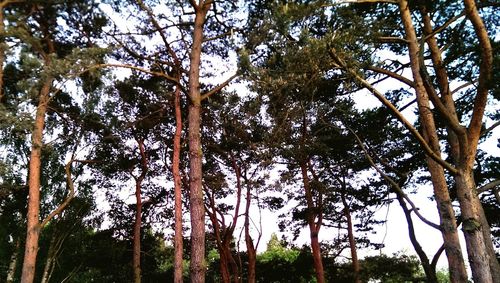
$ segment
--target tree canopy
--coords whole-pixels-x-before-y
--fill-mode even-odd
[[[332,0],[187,1],[1,0],[0,9],[0,281],[13,282],[244,282],[468,282],[500,282],[500,186],[499,85],[499,44],[500,8],[494,1]],[[374,236],[389,219],[380,214],[391,206],[399,206],[397,213],[407,224],[394,232],[412,243],[401,252],[388,254],[380,252],[392,245]],[[419,228],[420,221],[440,234],[441,248],[429,252],[427,230]],[[420,200],[428,196],[434,205]],[[425,195],[426,188],[432,188],[432,195]],[[447,265],[437,265],[441,257]]]

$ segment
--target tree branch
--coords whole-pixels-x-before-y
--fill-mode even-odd
[[[73,155],[66,165],[65,167],[66,177],[67,184],[69,189],[69,193],[65,200],[54,210],[40,223],[39,227],[42,228],[54,217],[62,212],[69,204],[74,197],[75,193],[74,184],[71,175],[71,166],[74,160],[74,152]]]
[[[413,88],[414,88],[415,85],[413,81],[401,75],[383,68],[372,66],[371,66],[366,69],[379,73],[384,74],[397,80]]]
[[[226,86],[234,79],[238,76],[238,73],[236,73],[219,85],[211,90],[201,95],[201,96],[200,100],[202,101],[214,94],[220,91]]]
[[[500,186],[500,179],[497,179],[477,189],[477,194],[479,194],[491,189],[493,189],[498,186]]]
[[[378,167],[374,162],[363,143],[359,137],[349,126],[345,125],[348,129],[355,137],[358,143],[362,149],[364,153],[366,158],[370,164],[385,180],[389,182],[390,185],[396,193],[404,198],[412,208],[412,211],[416,214],[419,219],[428,225],[436,229],[441,231],[441,227],[437,224],[430,221],[420,214],[419,210],[408,196],[395,181]]]
[[[333,60],[337,63],[339,67],[343,69],[353,76],[357,81],[375,95],[375,96],[381,103],[392,111],[394,115],[410,132],[418,141],[424,149],[425,153],[442,166],[448,170],[454,175],[458,173],[457,169],[452,165],[447,162],[434,152],[424,138],[418,131],[390,101],[371,84],[363,78],[353,70],[349,68],[345,62],[337,56],[334,49],[330,49],[329,53]]]

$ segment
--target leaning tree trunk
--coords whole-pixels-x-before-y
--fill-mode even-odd
[[[205,214],[202,183],[202,158],[201,135],[201,101],[200,84],[199,80],[200,76],[201,50],[203,39],[203,29],[207,13],[212,2],[200,1],[200,4],[192,3],[195,13],[193,36],[193,41],[190,54],[189,87],[189,98],[190,102],[189,107],[188,120],[189,128],[188,128],[190,169],[189,173],[190,199],[191,233],[191,261],[190,268],[191,282],[196,283],[201,283],[205,282],[205,273],[206,269],[205,256]]]
[[[29,164],[29,172],[28,185],[29,189],[28,198],[27,227],[27,232],[24,257],[21,280],[22,283],[31,283],[34,281],[40,231],[40,222],[39,218],[40,208],[40,189],[41,167],[41,157],[43,142],[43,133],[45,122],[45,116],[49,99],[53,78],[48,78],[40,90],[38,107],[37,107],[33,131],[32,132],[32,143]]]
[[[425,273],[426,277],[428,283],[438,283],[435,266],[430,263],[428,258],[426,254],[423,250],[421,246],[416,237],[413,221],[411,216],[411,212],[408,208],[402,195],[397,191],[397,199],[405,215],[406,220],[408,228],[409,237],[412,244],[419,258]]]
[[[450,273],[450,278],[452,282],[467,282],[467,274],[458,237],[456,222],[454,213],[444,173],[444,168],[428,155],[427,160],[428,168],[431,175],[437,207],[439,212],[443,238],[445,245],[445,249],[448,260]],[[409,52],[411,65],[415,86],[418,107],[424,135],[428,144],[437,155],[441,154],[433,115],[430,109],[429,97],[427,93],[420,73],[419,54],[420,51],[407,0],[400,0],[399,5],[402,20],[406,34],[406,38],[408,42]]]

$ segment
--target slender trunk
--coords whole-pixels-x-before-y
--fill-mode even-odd
[[[300,164],[307,205],[307,210],[306,217],[310,232],[311,246],[316,277],[318,283],[325,283],[323,265],[321,255],[321,250],[318,235],[319,237],[320,223],[315,223],[315,219],[318,212],[314,212],[315,208],[308,175],[307,174],[307,162],[302,162]]]
[[[341,196],[342,201],[344,208],[343,212],[345,217],[347,221],[347,227],[349,243],[352,261],[353,271],[353,282],[356,283],[361,283],[361,281],[359,277],[360,273],[360,266],[357,254],[357,250],[356,243],[354,235],[354,231],[352,222],[351,213],[347,202],[344,193],[342,193]]]
[[[205,258],[205,214],[203,197],[202,178],[202,158],[201,135],[201,98],[199,78],[200,74],[201,49],[203,40],[203,28],[205,21],[206,14],[210,6],[203,3],[202,7],[198,6],[194,7],[196,11],[193,35],[193,41],[190,54],[189,87],[189,98],[190,100],[188,118],[189,128],[189,147],[190,169],[189,173],[190,195],[191,236],[191,255],[190,274],[192,283],[204,283],[206,267]]]
[[[4,70],[3,70],[5,59],[6,44],[4,41],[5,37],[4,12],[4,3],[2,3],[0,7],[0,36],[2,37],[2,41],[0,41],[0,103],[1,105],[4,101]]]
[[[398,193],[397,195],[397,199],[405,215],[406,220],[408,228],[409,237],[412,244],[419,258],[425,273],[427,282],[430,283],[438,283],[438,280],[436,274],[435,266],[431,265],[428,258],[426,254],[423,250],[416,237],[414,226],[411,216],[411,212],[408,208],[402,195]]]
[[[16,240],[15,246],[13,250],[13,252],[10,259],[9,268],[7,274],[7,276],[6,283],[12,283],[14,282],[18,259],[20,246],[21,246],[21,241],[19,236]]]
[[[176,85],[174,102],[175,106],[175,112],[176,126],[173,144],[174,149],[173,156],[173,170],[174,183],[175,221],[174,250],[174,283],[183,283],[183,233],[182,226],[183,228],[182,217],[182,189],[180,169],[181,140],[182,126],[180,87]]]
[[[249,213],[251,202],[251,187],[247,184],[246,200],[245,213],[244,217],[245,217],[244,223],[245,241],[247,249],[248,261],[248,283],[256,283],[256,249],[253,243],[252,238],[250,234],[250,220]]]
[[[49,246],[47,257],[42,276],[41,283],[49,283],[53,268],[56,255],[56,244],[57,238],[56,240],[57,234],[57,229],[54,229]]]
[[[32,133],[32,143],[29,164],[29,174],[28,185],[29,189],[28,198],[27,227],[27,232],[24,257],[21,280],[22,283],[32,283],[34,280],[40,230],[39,214],[40,210],[40,188],[41,166],[41,155],[43,143],[43,133],[45,122],[45,116],[53,79],[49,77],[40,90],[38,106],[36,112],[34,127]]]
[[[428,167],[433,185],[435,197],[440,218],[440,224],[442,228],[442,234],[445,245],[445,249],[448,260],[450,273],[450,278],[452,282],[467,282],[467,274],[458,237],[457,229],[454,212],[448,190],[443,168],[434,160],[428,156],[427,161]],[[408,43],[411,67],[415,84],[415,89],[420,117],[423,129],[424,136],[432,149],[436,154],[440,155],[440,148],[433,116],[430,107],[429,98],[424,86],[422,78],[420,74],[419,53],[420,52],[417,39],[413,25],[407,0],[401,0],[399,4],[401,16],[404,26]]]
[[[141,254],[140,256],[141,250],[141,223],[142,209],[141,190],[141,186],[139,182],[136,182],[136,189],[135,193],[136,199],[136,208],[134,228],[133,237],[133,263],[134,283],[141,283]]]
[[[136,207],[135,220],[133,234],[133,265],[134,283],[141,283],[141,237],[142,215],[142,183],[147,174],[148,170],[148,164],[147,157],[144,144],[144,140],[136,138],[136,141],[139,149],[141,160],[141,173],[138,177],[134,176],[133,177],[135,180],[135,185]]]

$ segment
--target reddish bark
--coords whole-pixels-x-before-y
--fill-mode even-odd
[[[183,283],[183,252],[182,209],[182,186],[180,170],[181,139],[182,127],[181,102],[180,94],[180,87],[176,86],[174,99],[176,126],[173,144],[174,149],[173,156],[173,162],[172,167],[174,182],[175,222],[174,249],[174,283]]]
[[[345,193],[341,193],[341,197],[344,208],[343,213],[344,211],[344,217],[346,218],[347,222],[347,227],[349,243],[351,254],[353,270],[353,282],[356,283],[360,283],[361,281],[359,277],[360,273],[360,266],[357,254],[356,241],[355,242],[354,232],[351,215],[350,209],[345,197]]]
[[[23,265],[21,279],[21,283],[30,283],[34,280],[40,230],[39,214],[40,212],[40,189],[41,167],[41,155],[43,143],[43,133],[45,122],[45,116],[53,79],[49,77],[44,84],[39,93],[39,101],[36,112],[34,127],[32,133],[32,142],[29,165],[29,172],[28,185],[29,189],[28,198],[27,227],[27,232]]]
[[[229,156],[231,164],[236,176],[236,201],[235,210],[230,225],[226,225],[226,223],[222,213],[216,208],[215,201],[215,197],[213,193],[208,192],[206,193],[211,195],[209,199],[211,211],[208,211],[209,216],[213,226],[218,249],[220,256],[220,268],[222,280],[223,282],[228,283],[232,281],[236,283],[240,281],[240,269],[231,251],[231,244],[233,237],[234,231],[237,225],[241,201],[242,188],[241,177],[241,170],[233,153],[230,151]],[[221,219],[218,219],[217,215],[221,215]]]
[[[310,233],[311,245],[313,260],[316,276],[317,282],[321,283],[325,282],[324,275],[324,271],[321,254],[321,250],[318,237],[321,226],[321,212],[317,212],[321,210],[321,208],[315,206],[309,180],[307,168],[307,162],[303,161],[300,164],[305,195],[307,206],[306,221],[307,221]],[[318,219],[316,222],[316,218]]]

